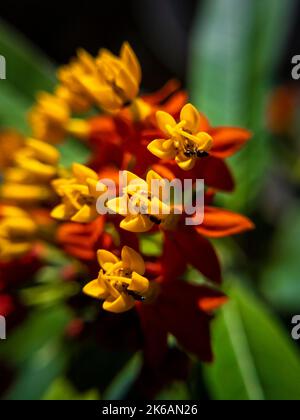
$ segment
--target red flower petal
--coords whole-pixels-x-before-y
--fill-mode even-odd
[[[207,239],[200,235],[192,228],[186,230],[186,226],[172,233],[172,238],[182,256],[184,256],[187,263],[192,265],[202,273],[206,277],[210,280],[218,284],[222,283],[221,269],[219,260],[213,247]]]
[[[209,133],[213,138],[213,146],[211,152],[213,156],[224,159],[231,156],[241,149],[246,142],[251,138],[252,134],[251,132],[245,129],[237,127],[217,127],[211,129]]]
[[[200,225],[196,227],[196,231],[202,235],[213,238],[217,238],[224,237],[241,233],[245,231],[254,229],[255,227],[253,223],[247,218],[241,215],[227,210],[211,207],[205,207],[204,222]]]

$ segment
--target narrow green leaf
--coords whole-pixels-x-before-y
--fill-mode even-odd
[[[22,366],[23,363],[29,359],[31,355],[38,351],[50,341],[54,342],[61,337],[64,332],[66,326],[71,318],[71,314],[68,308],[62,305],[58,305],[50,308],[32,311],[30,315],[23,324],[16,328],[6,341],[1,343],[0,352],[0,356],[6,359],[11,363],[17,366]]]
[[[141,369],[142,365],[142,356],[140,353],[136,353],[126,364],[120,371],[106,390],[103,396],[103,400],[121,400],[125,398],[127,393],[137,377]]]
[[[54,77],[55,73],[52,63],[45,57],[41,51],[34,47],[18,32],[2,21],[0,21],[0,54],[4,56],[6,60],[6,76],[7,80],[1,82],[1,86],[5,83],[9,83],[18,91],[33,101],[36,91],[45,89],[49,90],[53,88],[55,81]]]
[[[293,313],[295,314],[299,312],[300,304],[299,258],[300,238],[300,206],[298,202],[295,206],[286,212],[282,220],[278,221],[278,230],[274,238],[270,257],[266,263],[262,275],[261,290],[266,298],[279,310],[287,314]]]
[[[48,388],[50,383],[58,376],[61,375],[66,365],[67,355],[66,351],[53,343],[48,343],[30,358],[22,367],[16,381],[10,389],[6,397],[7,400],[37,400],[41,399],[43,395]]]
[[[67,401],[74,400],[100,400],[99,394],[97,390],[91,390],[84,393],[79,393],[67,379],[63,377],[55,379],[46,392],[42,399],[45,400],[69,400]]]
[[[230,301],[224,308],[219,315],[214,326],[214,340],[215,362],[205,370],[208,385],[213,398],[225,400],[300,400],[300,359],[298,351],[291,338],[286,335],[276,318],[249,292],[244,288],[235,284],[229,290]]]

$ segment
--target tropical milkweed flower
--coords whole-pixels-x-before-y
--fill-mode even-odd
[[[131,248],[126,246],[122,248],[121,259],[117,258],[113,253],[103,250],[98,250],[98,259],[101,269],[97,279],[87,284],[83,290],[85,294],[95,298],[104,300],[103,309],[110,312],[119,313],[127,311],[131,309],[135,306],[136,301],[143,301],[149,298],[153,291],[150,282],[144,277],[145,271],[145,263],[141,256]]]
[[[153,181],[158,181],[163,182],[163,178],[153,171],[149,171],[146,178],[146,181],[127,171],[123,171],[127,178],[127,185],[123,189],[123,196],[110,200],[106,203],[107,208],[113,212],[125,217],[120,224],[121,228],[131,232],[138,233],[147,232],[155,226],[163,226],[169,218],[171,213],[171,207],[163,202],[160,192],[162,190],[153,191]]]
[[[69,178],[61,178],[54,180],[52,184],[54,189],[62,199],[62,204],[55,207],[51,214],[52,217],[59,220],[69,220],[80,223],[90,223],[98,217],[96,206],[96,202],[100,195],[107,191],[107,187],[102,184],[100,186],[97,174],[92,170],[86,166],[75,163],[72,166],[72,176]]]
[[[37,226],[29,214],[17,207],[3,206],[0,212],[0,261],[9,261],[21,257],[30,251],[36,238],[37,230]]]
[[[94,104],[107,112],[114,112],[119,110],[125,105],[129,104],[138,96],[141,79],[141,70],[139,62],[134,52],[126,41],[121,48],[119,57],[104,49],[100,51],[95,60],[90,54],[83,50],[79,50],[77,58],[69,65],[64,67],[59,71],[58,76],[63,86],[69,90],[76,102],[79,95],[92,105]],[[70,105],[75,105],[72,101]]]
[[[29,137],[25,142],[24,146],[15,153],[14,165],[6,170],[4,174],[4,182],[1,188],[1,198],[7,201],[17,203],[38,203],[47,201],[53,199],[53,192],[49,184],[58,174],[60,155],[59,151],[54,147],[41,141]]]
[[[158,111],[156,115],[158,127],[166,135],[167,139],[157,139],[151,142],[148,146],[149,151],[161,159],[175,159],[180,168],[187,171],[194,167],[197,159],[207,157],[212,146],[212,137],[206,132],[199,131],[200,123],[200,118],[199,113],[195,107],[190,104],[186,104],[183,108],[180,115],[180,121],[178,124],[171,115],[163,111]]]
[[[23,135],[16,131],[12,130],[1,130],[0,133],[0,170],[6,169],[8,167],[12,165],[16,151],[23,147],[25,139]]]
[[[70,134],[81,139],[85,139],[88,135],[88,125],[85,120],[71,118],[71,110],[67,102],[61,97],[44,92],[40,92],[37,97],[37,103],[31,110],[28,117],[33,132],[33,136],[36,138],[46,142],[55,143],[59,142],[64,139],[66,134]]]

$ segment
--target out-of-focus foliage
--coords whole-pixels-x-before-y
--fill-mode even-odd
[[[261,218],[267,218],[261,207],[260,195],[268,188],[273,166],[277,140],[267,130],[267,106],[278,64],[282,54],[290,27],[294,5],[293,1],[268,0],[264,3],[258,0],[241,2],[237,0],[212,0],[205,2],[198,15],[192,37],[190,69],[190,89],[193,101],[207,114],[213,125],[238,125],[245,126],[253,131],[255,137],[240,154],[231,160],[232,167],[239,182],[235,194],[223,197],[219,202],[236,210],[262,214]],[[206,377],[211,396],[217,399],[299,399],[299,353],[291,338],[278,324],[275,313],[269,313],[267,308],[245,289],[233,283],[230,287],[231,302],[221,312],[215,323],[214,337],[216,360],[211,368],[206,369]],[[227,248],[220,247],[226,267],[236,275],[240,265],[248,267],[250,277],[254,270],[259,270],[258,277],[251,282],[252,286],[263,280],[260,290],[276,308],[282,310],[285,316],[299,309],[299,272],[298,249],[299,236],[298,221],[299,208],[297,204],[292,212],[287,208],[282,221],[275,220],[274,242],[271,234],[267,239],[263,237],[268,230],[259,225],[254,237],[271,247],[263,249],[264,254],[260,256],[261,262],[248,260],[242,252],[240,256],[236,246],[227,241]],[[244,278],[244,272],[239,277]]]
[[[270,256],[266,263],[266,267],[263,273],[261,288],[264,294],[276,308],[287,314],[292,313],[296,314],[300,307],[300,292],[299,269],[300,228],[300,210],[299,206],[295,206],[286,213],[283,220],[279,221],[279,227],[273,242]]]
[[[224,197],[223,202],[228,206],[238,211],[252,210],[257,201],[257,194],[261,191],[265,172],[272,165],[271,154],[271,140],[266,131],[266,106],[269,92],[278,61],[283,49],[293,7],[293,1],[269,0],[262,2],[258,0],[240,2],[239,0],[213,0],[204,2],[204,7],[199,9],[199,15],[193,33],[191,51],[190,73],[191,77],[190,88],[193,102],[208,116],[214,125],[240,125],[253,131],[254,137],[244,150],[232,159],[232,166],[237,179],[239,180],[236,192],[228,197]]]
[[[231,300],[222,311],[214,326],[214,345],[216,361],[212,366],[206,369],[208,383],[214,399],[230,400],[234,399],[243,400],[300,400],[300,362],[298,350],[291,342],[291,338],[286,336],[274,313],[270,312],[245,288],[233,283],[228,291]]]

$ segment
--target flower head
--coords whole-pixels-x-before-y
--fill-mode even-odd
[[[56,192],[62,199],[62,204],[55,207],[51,214],[52,217],[59,220],[69,220],[80,223],[89,223],[96,219],[98,215],[96,208],[96,204],[97,198],[107,190],[106,186],[102,185],[102,188],[99,188],[98,181],[98,177],[96,173],[88,167],[75,163],[72,167],[72,177],[68,178],[61,178],[54,180],[52,184]]]
[[[146,178],[146,181],[127,171],[123,171],[127,178],[127,184],[123,189],[124,195],[115,199],[109,200],[106,205],[112,211],[125,217],[120,226],[121,228],[131,232],[138,233],[147,232],[155,226],[164,225],[169,218],[171,211],[171,207],[162,201],[161,189],[153,190],[153,181],[165,182],[155,171],[149,171]]]
[[[21,257],[30,251],[37,234],[37,226],[29,214],[19,208],[7,206],[3,206],[1,209],[0,232],[0,261],[9,261]]]
[[[79,138],[86,138],[88,135],[88,125],[85,121],[78,119],[71,119],[71,110],[65,99],[62,95],[62,91],[58,91],[59,95],[53,95],[42,91],[37,97],[37,103],[31,110],[29,114],[29,120],[34,136],[35,137],[46,142],[56,143],[62,141],[66,134],[71,134]]]
[[[25,142],[24,146],[16,152],[13,166],[5,171],[4,176],[4,182],[1,188],[1,198],[7,201],[17,203],[38,203],[46,201],[53,198],[53,192],[48,183],[58,175],[58,165],[60,157],[59,151],[54,147],[43,142],[29,137]]]
[[[157,123],[161,131],[166,135],[167,139],[157,139],[151,142],[148,146],[148,150],[156,156],[162,159],[175,159],[180,168],[187,171],[194,167],[197,159],[207,157],[212,146],[212,137],[207,133],[199,130],[200,126],[200,119],[199,112],[191,104],[187,104],[183,108],[180,115],[180,121],[178,124],[171,115],[163,111],[158,111],[156,115],[157,117]]]
[[[0,170],[6,169],[8,167],[12,164],[16,151],[23,147],[25,139],[21,134],[16,131],[12,130],[4,130],[0,132]]]
[[[59,79],[64,87],[70,91],[69,98],[72,108],[80,106],[79,100],[83,100],[86,104],[95,105],[108,112],[114,112],[119,110],[125,105],[132,102],[138,95],[141,79],[141,70],[139,62],[134,52],[126,41],[121,48],[119,57],[104,49],[100,51],[98,56],[95,60],[90,54],[83,50],[79,50],[77,57],[70,65],[62,67],[58,74]],[[66,97],[66,90],[63,95]],[[83,107],[85,103],[80,103]]]
[[[87,284],[83,290],[88,295],[95,298],[104,300],[103,309],[110,312],[119,313],[127,311],[135,306],[136,301],[143,301],[150,297],[152,293],[152,288],[148,280],[143,276],[145,272],[145,265],[141,256],[131,248],[126,246],[122,248],[121,259],[119,259],[113,254],[105,250],[98,250],[98,260],[101,268],[98,279]]]

